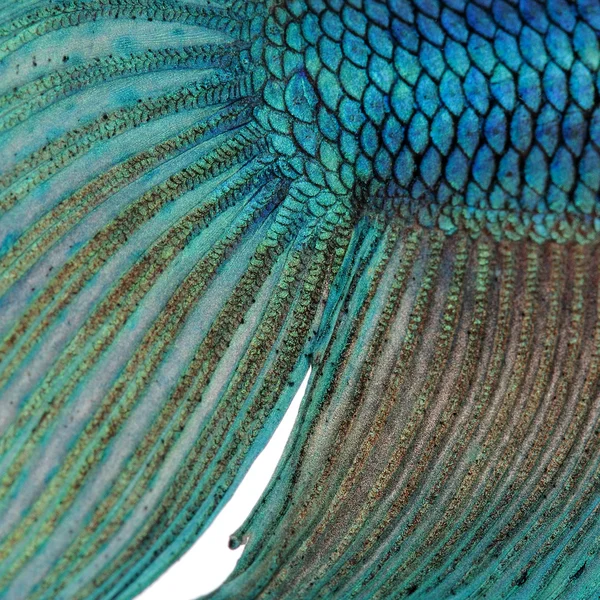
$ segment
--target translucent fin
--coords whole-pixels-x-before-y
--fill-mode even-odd
[[[21,2],[0,14],[0,372],[0,594],[6,600],[133,598],[191,545],[227,499],[276,426],[308,368],[310,352],[333,277],[349,238],[348,207],[320,206],[317,212],[281,174],[267,149],[263,131],[251,118],[256,99],[246,41],[251,3],[182,3],[75,0],[68,2]]]
[[[599,255],[596,247],[470,240],[460,235],[445,239],[438,233],[415,229],[398,234],[392,223],[382,232],[368,262],[351,276],[350,293],[338,310],[333,331],[325,332],[313,366],[312,382],[278,475],[246,525],[232,539],[233,546],[248,543],[234,574],[211,598],[340,598],[380,599],[407,598],[589,598],[598,596],[598,484],[600,393],[599,387],[600,327],[598,295]]]

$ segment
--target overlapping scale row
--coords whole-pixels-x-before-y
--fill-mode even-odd
[[[264,94],[266,105],[256,116],[269,131],[273,150],[281,155],[287,172],[340,195],[352,190],[356,198],[414,217],[423,225],[440,227],[450,233],[462,225],[476,232],[484,228],[498,237],[585,241],[596,237],[600,224],[598,165],[600,161],[599,47],[600,19],[596,3],[586,0],[571,3],[527,0],[386,0],[296,0],[273,4],[264,27],[264,59],[268,73]]]

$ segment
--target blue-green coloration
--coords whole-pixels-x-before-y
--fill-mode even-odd
[[[296,427],[275,478],[251,517],[231,541],[247,547],[232,577],[210,597],[221,599],[596,599],[600,588],[600,5],[592,0],[0,0],[0,598],[4,600],[122,600],[134,598],[189,548],[224,505],[276,426],[310,365],[313,372]]]
[[[264,101],[267,106],[257,111],[256,118],[268,132],[273,152],[286,157],[286,174],[343,197],[349,195],[360,204],[386,210],[427,227],[436,226],[450,233],[464,227],[472,232],[489,231],[495,238],[586,241],[596,239],[598,232],[600,113],[598,98],[600,9],[595,2],[578,2],[575,9],[559,3],[519,2],[517,7],[505,2],[297,2],[284,3],[271,11],[254,51],[267,67]]]

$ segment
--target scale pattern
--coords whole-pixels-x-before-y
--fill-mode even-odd
[[[264,59],[269,73],[264,95],[268,109],[262,110],[258,120],[271,131],[273,149],[289,159],[290,168],[312,185],[344,196],[350,189],[361,202],[415,217],[420,224],[453,232],[462,227],[477,232],[486,229],[496,237],[571,240],[594,240],[599,232],[600,150],[600,49],[599,44],[600,16],[596,2],[583,0],[574,3],[525,1],[513,3],[502,1],[350,1],[298,0],[277,6],[265,24]]]
[[[130,600],[150,584],[190,547],[223,506],[273,432],[309,367],[313,370],[298,422],[276,476],[248,522],[231,539],[247,547],[232,577],[211,596],[222,600],[349,598],[534,598],[591,600],[600,594],[600,482],[600,8],[592,0],[0,0],[0,599],[5,600]]]

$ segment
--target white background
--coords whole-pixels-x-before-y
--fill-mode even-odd
[[[186,554],[135,600],[192,600],[217,588],[233,570],[238,559],[243,551],[243,546],[232,552],[228,546],[229,536],[241,526],[262,494],[270,479],[282,454],[297,415],[301,400],[304,394],[309,375],[308,373],[293,401],[269,443],[255,461],[233,496],[208,529]]]

